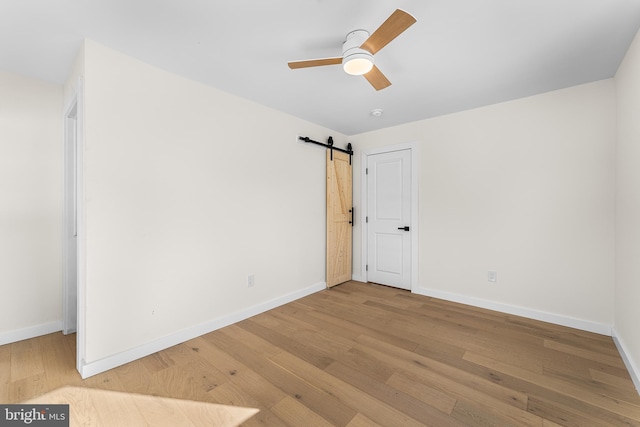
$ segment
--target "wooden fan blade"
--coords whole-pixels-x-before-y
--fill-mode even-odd
[[[383,89],[391,85],[391,83],[383,73],[374,65],[372,69],[368,73],[364,74],[364,76],[374,88],[378,91]]]
[[[396,9],[390,16],[360,47],[365,50],[369,51],[370,53],[375,54],[390,42],[416,22],[416,19],[408,13],[400,9]]]
[[[333,58],[329,58],[306,60],[298,61],[294,61],[288,62],[289,68],[294,69],[313,67],[331,65],[336,65],[342,63],[342,57],[335,57]]]

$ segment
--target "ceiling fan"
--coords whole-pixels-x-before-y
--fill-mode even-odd
[[[363,75],[375,89],[379,91],[391,85],[391,83],[383,73],[375,66],[373,56],[417,21],[414,17],[401,9],[396,9],[379,28],[370,35],[367,30],[355,30],[348,33],[342,48],[342,57],[336,57],[297,61],[292,61],[288,63],[289,68],[293,69],[342,64],[345,72],[354,75]]]

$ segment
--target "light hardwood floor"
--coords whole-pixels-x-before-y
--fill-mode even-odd
[[[86,387],[257,408],[261,411],[244,423],[248,426],[419,426],[640,426],[640,398],[610,337],[608,337],[426,297],[383,286],[350,282],[321,292],[85,380],[81,380],[74,368],[75,337],[53,334],[0,347],[0,402],[20,402],[65,385]]]

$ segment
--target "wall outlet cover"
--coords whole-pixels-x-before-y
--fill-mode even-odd
[[[497,271],[491,270],[489,270],[488,273],[488,281],[491,282],[497,282]]]

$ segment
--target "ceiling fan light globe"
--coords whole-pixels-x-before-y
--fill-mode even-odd
[[[368,73],[372,69],[374,64],[371,55],[363,54],[353,54],[343,59],[343,68],[345,72],[351,75],[362,75]]]

